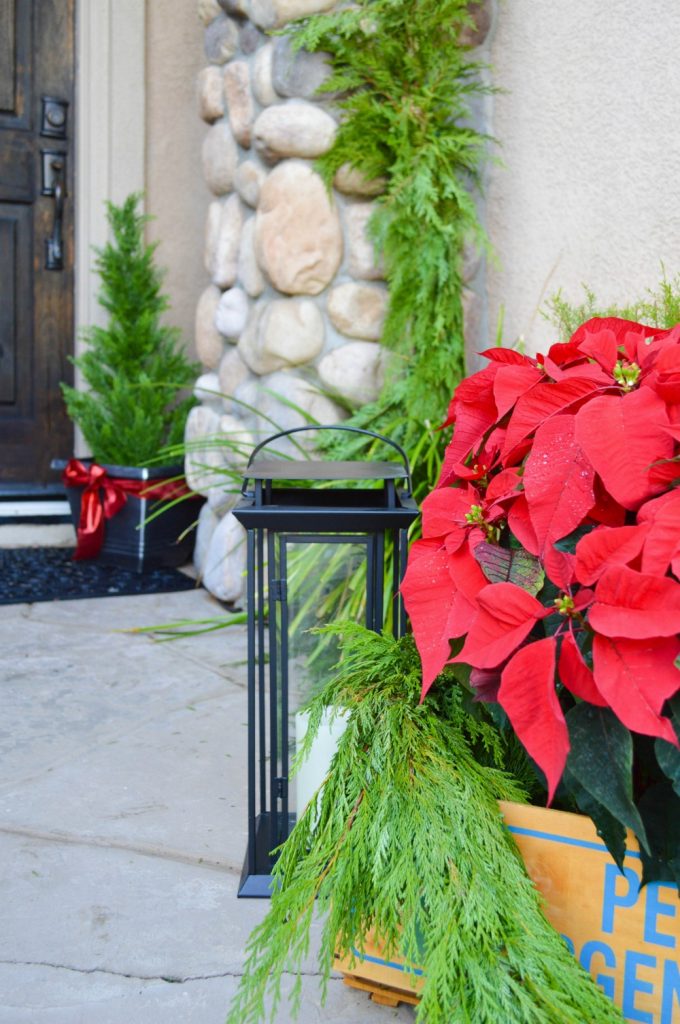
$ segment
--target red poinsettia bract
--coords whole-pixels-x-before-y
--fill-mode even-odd
[[[553,344],[546,356],[532,358],[502,347],[485,352],[489,365],[460,384],[451,402],[447,422],[455,427],[437,486],[423,504],[423,539],[413,543],[402,590],[423,665],[423,696],[450,660],[470,665],[485,691],[497,697],[522,743],[546,775],[551,800],[571,746],[559,695],[561,686],[579,701],[610,709],[629,730],[679,745],[663,704],[680,689],[680,488],[680,391],[680,326],[667,332],[617,318],[588,320],[566,344]],[[464,639],[461,651],[451,659],[451,640]]]

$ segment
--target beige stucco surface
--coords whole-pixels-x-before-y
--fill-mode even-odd
[[[493,169],[488,194],[488,228],[500,262],[488,272],[489,320],[493,330],[500,307],[504,308],[506,342],[524,335],[530,348],[540,347],[553,333],[538,310],[559,287],[571,301],[582,299],[581,281],[586,283],[606,302],[630,302],[659,281],[662,260],[671,276],[680,270],[680,71],[677,56],[680,39],[680,4],[666,0],[607,0],[607,4],[586,0],[501,0],[492,49],[495,83],[504,91],[495,97],[493,131],[502,144],[503,167]]]
[[[189,347],[193,348],[194,320],[197,299],[206,282],[203,260],[204,220],[210,197],[203,180],[199,151],[206,128],[198,116],[196,100],[196,75],[206,62],[203,53],[203,27],[199,20],[194,2],[171,0],[146,0],[146,183],[147,211],[155,217],[148,229],[149,239],[159,241],[158,260],[167,270],[165,285],[171,301],[171,308],[167,320],[180,328]]]

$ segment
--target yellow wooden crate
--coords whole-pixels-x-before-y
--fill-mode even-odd
[[[640,890],[641,864],[637,842],[630,833],[623,874],[618,870],[589,818],[564,812],[503,802],[501,807],[505,820],[520,850],[529,874],[544,897],[544,911],[555,928],[563,935],[575,955],[629,1021],[644,1024],[680,1024],[680,905],[677,886],[656,882]],[[424,980],[407,972],[396,960],[386,961],[379,946],[370,941],[366,943],[366,955],[351,967],[349,960],[336,960],[348,983],[377,993],[372,997],[379,1002],[415,1001]]]

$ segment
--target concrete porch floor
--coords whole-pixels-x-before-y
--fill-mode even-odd
[[[121,629],[226,614],[203,589],[175,594],[0,606],[0,908],[0,1024],[222,1024],[241,973],[247,936],[266,911],[265,902],[235,899],[246,838],[245,799],[246,753],[245,640],[242,626],[163,644]],[[383,1009],[333,977],[325,1007],[321,1007],[314,959],[305,968],[304,1002],[298,1021],[364,1024],[414,1021],[412,1008]],[[276,1024],[291,1020],[284,1005]]]

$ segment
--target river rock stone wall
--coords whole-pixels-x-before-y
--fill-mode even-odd
[[[230,512],[238,497],[239,471],[253,446],[268,435],[313,421],[340,423],[351,410],[377,398],[384,378],[386,351],[379,345],[388,297],[382,268],[365,230],[376,198],[383,189],[382,181],[368,181],[351,168],[340,168],[330,194],[314,167],[314,160],[331,148],[337,129],[337,112],[317,90],[330,71],[324,54],[292,51],[288,38],[267,35],[292,19],[332,8],[334,0],[198,0],[198,12],[203,25],[206,65],[198,77],[198,108],[207,128],[202,153],[203,174],[213,196],[205,221],[205,266],[209,280],[197,304],[195,343],[204,370],[194,389],[200,403],[189,415],[186,431],[188,485],[207,497],[198,529],[194,561],[206,587],[222,601],[238,601],[242,594],[245,551],[243,531]],[[483,261],[473,252],[467,262],[465,308],[471,338],[482,326],[480,285]],[[473,4],[481,44],[487,37],[491,22],[492,0]]]

